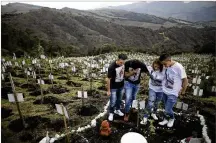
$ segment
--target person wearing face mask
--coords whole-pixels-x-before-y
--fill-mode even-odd
[[[109,121],[113,121],[113,119],[114,113],[120,116],[124,116],[124,114],[120,111],[120,107],[122,100],[123,91],[124,83],[124,63],[127,58],[128,57],[124,54],[119,54],[118,57],[118,59],[111,63],[109,67],[108,68],[107,83],[107,95],[110,96],[110,100],[109,115],[108,119]]]
[[[163,126],[167,124],[167,127],[173,127],[175,118],[174,117],[173,108],[177,101],[178,96],[186,95],[185,94],[185,92],[187,88],[188,82],[187,76],[185,70],[185,68],[179,63],[171,59],[171,56],[168,54],[162,54],[159,59],[162,64],[166,67],[165,73],[165,77],[163,83],[163,99],[165,107],[165,117],[163,121],[158,123],[160,124],[159,125]]]
[[[148,66],[147,68],[148,68],[150,74],[149,85],[149,94],[147,106],[145,110],[145,113],[143,119],[140,123],[146,126],[149,115],[151,115],[154,120],[158,120],[158,119],[156,115],[156,110],[157,112],[159,102],[162,100],[163,95],[162,86],[162,82],[164,78],[165,72],[164,68],[163,70],[163,66],[160,62],[159,59],[157,59],[153,62],[152,66]]]

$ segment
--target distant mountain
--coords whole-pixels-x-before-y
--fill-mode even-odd
[[[13,13],[2,14],[2,29],[1,33],[2,39],[2,55],[11,55],[14,51],[17,55],[21,55],[25,52],[31,55],[37,55],[38,53],[37,48],[39,44],[43,47],[45,54],[55,56],[59,55],[70,56],[75,56],[88,55],[121,50],[145,52],[159,54],[164,51],[167,51],[171,53],[192,52],[214,52],[215,36],[216,28],[210,27],[203,28],[201,24],[199,29],[195,27],[197,26],[190,22],[173,19],[162,18],[146,14],[137,13],[120,10],[109,10],[111,9],[84,11],[68,8],[59,9],[47,8],[40,8],[36,10],[31,10],[25,3],[23,7],[28,7],[29,12],[21,13],[17,12]],[[6,5],[4,10],[7,10],[8,5]],[[13,8],[16,9],[16,3]]]
[[[216,20],[216,2],[212,1],[194,1],[187,3],[182,2],[178,1],[174,2],[175,1],[161,1],[159,2],[150,2],[152,3],[141,2],[125,5],[121,6],[111,7],[110,8],[114,9],[118,9],[130,11],[139,13],[143,13],[157,16],[167,18],[171,17],[184,20],[195,22],[200,21],[209,21]]]
[[[28,12],[32,10],[37,10],[42,8],[41,6],[37,6],[28,4],[20,3],[10,3],[4,6],[1,6],[1,14],[5,14],[9,13],[11,14],[24,13]]]

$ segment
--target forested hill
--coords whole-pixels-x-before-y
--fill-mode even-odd
[[[29,9],[20,11],[14,5],[13,12],[5,12],[7,5],[2,7],[2,32],[2,55],[11,55],[14,51],[18,56],[27,53],[34,56],[38,54],[38,45],[42,46],[46,55],[51,56],[63,55],[66,56],[76,56],[97,54],[106,52],[122,50],[127,50],[159,54],[164,51],[168,51],[172,53],[191,52],[214,52],[215,38],[215,32],[216,28],[210,27],[205,27],[201,25],[196,25],[186,21],[178,21],[174,19],[168,19],[157,17],[152,15],[130,12],[122,10],[108,10],[110,9],[85,11],[67,8],[64,8],[60,10],[56,9],[38,7],[33,10],[24,4]],[[9,8],[13,7],[12,3]]]

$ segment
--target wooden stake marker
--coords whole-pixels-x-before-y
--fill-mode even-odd
[[[69,131],[68,133],[66,118],[69,119],[68,113],[66,109],[63,105],[62,103],[60,104],[55,104],[57,111],[59,114],[63,115],[63,117],[65,129],[67,141],[67,143],[69,143]]]
[[[27,127],[27,123],[26,125],[20,109],[19,102],[20,102],[24,101],[23,96],[23,94],[22,93],[18,93],[17,95],[15,88],[11,74],[12,73],[9,73],[10,81],[13,93],[14,94],[8,94],[9,103],[10,102],[15,102],[17,107],[18,112],[21,120],[23,124],[23,127],[26,128]]]

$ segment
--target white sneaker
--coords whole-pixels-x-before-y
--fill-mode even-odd
[[[108,119],[109,121],[113,121],[113,118],[114,114],[112,113],[110,113]]]
[[[172,126],[173,128],[174,123],[174,119],[170,119],[168,122],[167,127],[171,128]]]
[[[152,113],[151,115],[154,120],[158,120],[157,116],[155,116],[157,115]]]
[[[149,118],[144,117],[142,121],[141,120],[140,124],[145,125],[147,124],[147,119]]]
[[[115,110],[114,113],[120,116],[124,116],[124,112],[123,114],[120,110]]]
[[[159,125],[163,126],[167,124],[168,122],[169,121],[165,119],[161,122],[159,122]]]

